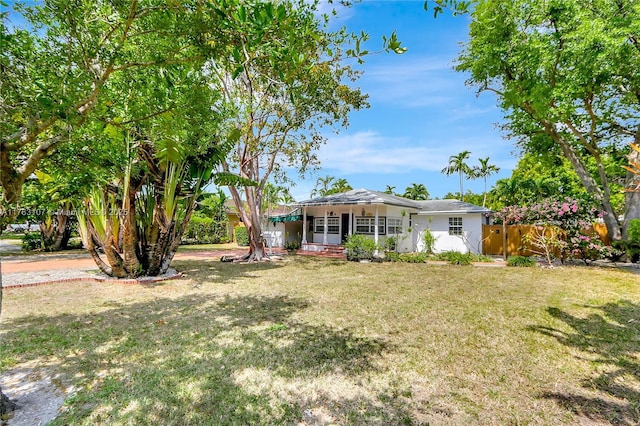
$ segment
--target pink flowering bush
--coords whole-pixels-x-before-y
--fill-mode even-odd
[[[550,252],[560,251],[562,259],[568,258],[580,258],[586,262],[591,260],[614,257],[618,255],[617,251],[610,246],[605,246],[594,231],[591,235],[584,235],[584,230],[589,228],[597,219],[602,217],[601,213],[587,203],[567,197],[563,200],[547,199],[530,206],[508,206],[496,214],[496,221],[511,225],[521,224],[542,226],[547,229],[551,227],[558,228],[562,232],[553,232],[554,238],[542,237],[529,239],[529,243],[537,242],[545,252],[545,256]]]

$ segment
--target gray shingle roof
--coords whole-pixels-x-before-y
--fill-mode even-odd
[[[403,207],[418,208],[414,201],[405,198],[392,195],[381,192],[364,189],[353,189],[343,193],[329,195],[299,202],[294,204],[300,206],[342,205],[386,204]]]
[[[472,204],[453,199],[446,199],[442,200],[437,200],[415,201],[421,213],[427,214],[428,213],[491,213],[490,209]]]
[[[492,211],[486,208],[457,200],[448,199],[444,200],[435,200],[417,201],[376,191],[369,190],[361,188],[342,193],[319,197],[299,202],[294,204],[296,206],[314,206],[337,205],[355,205],[380,204],[397,206],[417,209],[421,213],[425,214],[432,213],[488,213]]]

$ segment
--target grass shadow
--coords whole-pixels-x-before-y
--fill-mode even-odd
[[[584,318],[576,316],[554,307],[547,308],[548,313],[568,326],[571,331],[564,331],[549,327],[532,327],[533,330],[554,338],[562,344],[582,351],[596,366],[596,374],[581,381],[586,391],[596,392],[596,396],[553,392],[544,393],[542,397],[554,400],[577,415],[585,417],[593,421],[622,425],[635,425],[640,423],[640,304],[626,300],[617,302],[596,306],[582,306],[593,312]]]
[[[203,259],[202,261],[198,260],[177,260],[172,263],[172,267],[179,271],[184,273],[188,277],[192,279],[197,283],[226,283],[249,279],[257,278],[260,271],[265,271],[283,268],[285,265],[281,262],[230,263],[222,262],[216,260],[211,260]]]
[[[293,424],[313,415],[310,406],[339,423],[382,424],[404,423],[411,416],[407,405],[383,396],[393,390],[378,389],[374,392],[365,392],[358,388],[363,376],[379,368],[377,361],[390,346],[382,340],[360,336],[349,330],[306,324],[295,319],[295,313],[307,308],[307,301],[292,297],[218,296],[196,294],[176,298],[129,304],[109,302],[98,311],[82,315],[34,316],[6,321],[3,328],[0,358],[4,367],[38,359],[59,373],[77,389],[54,424]],[[340,393],[341,386],[351,388],[350,392]]]

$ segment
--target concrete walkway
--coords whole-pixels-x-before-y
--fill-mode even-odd
[[[110,279],[104,277],[90,255],[84,251],[78,250],[60,253],[56,253],[0,256],[0,270],[3,288],[19,287],[64,282],[80,281],[84,280],[93,281],[104,281]],[[187,251],[176,254],[174,260],[197,260],[210,259],[217,260],[222,256],[235,256],[247,253],[248,249],[237,249],[210,250],[196,251]],[[181,274],[174,272],[169,278],[177,277]],[[281,254],[280,251],[273,249],[274,254]],[[138,280],[127,280],[132,282],[141,282]],[[113,280],[119,282],[125,282],[126,280]],[[148,277],[140,280],[149,281]],[[157,280],[167,279],[166,276]]]

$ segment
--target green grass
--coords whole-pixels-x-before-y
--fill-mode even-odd
[[[264,264],[231,264],[212,261],[174,262],[188,277],[155,286],[67,284],[5,291],[0,361],[4,369],[37,365],[61,375],[63,382],[76,388],[54,425],[133,424],[386,424],[637,424],[640,420],[640,276],[608,269],[571,267],[554,269],[461,267],[401,263],[365,264],[294,256],[283,262]]]
[[[179,247],[178,252],[200,251],[207,250],[232,250],[243,249],[248,250],[248,247],[241,247],[234,243],[222,243],[220,244],[204,244],[182,245]]]
[[[24,233],[2,233],[0,236],[0,240],[19,240],[21,241],[24,235]]]

